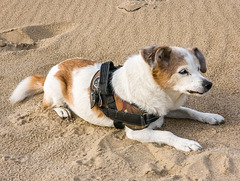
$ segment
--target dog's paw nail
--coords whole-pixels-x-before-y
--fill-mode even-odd
[[[225,121],[224,117],[220,116],[221,115],[216,115],[215,119],[214,117],[215,121],[215,124],[220,125],[220,124],[224,124],[225,122]]]
[[[217,121],[216,124],[218,125],[226,123],[225,122],[225,120],[220,120],[222,121]]]
[[[54,108],[54,109],[59,116],[60,117],[64,120],[65,119],[70,119],[71,118],[71,114],[69,110],[67,108],[57,107],[59,108]]]

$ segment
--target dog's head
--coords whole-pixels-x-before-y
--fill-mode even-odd
[[[212,87],[212,83],[202,76],[200,72],[205,73],[206,71],[206,64],[204,56],[198,48],[187,49],[178,47],[171,47],[163,46],[165,47],[155,46],[150,46],[152,47],[147,47],[140,51],[143,58],[149,65],[151,69],[154,80],[163,88],[170,89],[186,94],[203,94],[209,91]]]

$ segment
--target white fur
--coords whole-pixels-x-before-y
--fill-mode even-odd
[[[63,97],[61,89],[61,86],[59,81],[55,76],[55,74],[59,71],[58,66],[59,65],[55,65],[49,72],[46,78],[44,85],[44,97],[46,101],[47,102],[53,105],[51,106],[54,107],[58,107],[65,106],[66,102]]]
[[[194,151],[202,148],[200,144],[194,141],[182,138],[179,137],[168,131],[165,131],[153,130],[149,128],[144,129],[142,130],[134,131],[128,128],[125,128],[126,134],[128,138],[136,140],[142,142],[154,142],[160,144],[166,144],[174,147],[177,149],[188,152],[189,151]]]
[[[168,111],[172,109],[176,109],[184,103],[186,99],[186,96],[177,92],[169,90],[167,91],[161,88],[154,80],[151,73],[150,68],[147,64],[143,59],[141,55],[135,55],[131,57],[125,62],[123,67],[115,72],[112,79],[112,84],[115,92],[120,95],[122,99],[126,100],[131,103],[134,103],[141,107],[142,109],[147,111],[148,113],[155,114],[162,116],[166,115]]]
[[[47,102],[52,104],[52,106],[58,115],[63,118],[71,118],[71,113],[67,110],[67,106],[68,107],[79,116],[85,120],[93,124],[101,126],[105,126],[112,127],[113,125],[113,121],[106,117],[98,117],[90,108],[89,91],[89,87],[91,80],[93,76],[100,68],[101,64],[97,64],[89,66],[82,68],[78,68],[74,69],[72,73],[73,81],[73,86],[72,90],[73,98],[73,104],[69,103],[64,98],[61,91],[61,87],[59,81],[55,76],[58,71],[58,65],[54,66],[50,71],[47,77],[45,82],[44,87],[45,98]]]
[[[90,109],[89,88],[91,80],[93,76],[100,68],[101,64],[95,64],[94,66],[90,66],[79,69],[75,69],[73,72],[73,95],[74,101],[73,105],[69,105],[70,109],[72,110],[78,115],[85,120],[86,120],[91,123],[96,125],[103,126],[112,127],[114,122],[110,119],[106,117],[97,117],[96,113],[94,112]]]
[[[127,137],[142,142],[155,142],[161,144],[166,144],[174,147],[179,150],[188,151],[197,150],[201,148],[200,144],[194,141],[178,137],[168,131],[152,130],[162,126],[165,114],[169,117],[189,118],[212,124],[216,124],[224,122],[224,118],[220,115],[207,113],[202,113],[186,108],[180,107],[185,103],[187,91],[189,89],[200,91],[201,82],[203,78],[198,70],[199,64],[190,53],[188,53],[185,49],[177,47],[171,47],[176,51],[183,55],[186,59],[187,63],[186,67],[180,67],[178,69],[187,68],[192,75],[188,77],[182,77],[176,73],[171,77],[180,80],[173,89],[169,89],[167,90],[160,87],[153,78],[150,67],[144,60],[140,54],[128,58],[122,67],[113,73],[112,84],[114,90],[122,99],[135,104],[149,113],[161,116],[158,120],[150,124],[149,127],[142,130],[136,130],[134,131],[126,127],[125,129]],[[74,69],[72,73],[73,79],[73,86],[72,88],[73,100],[72,104],[66,101],[62,94],[59,80],[54,76],[58,71],[58,65],[54,66],[50,71],[46,79],[44,86],[45,100],[53,105],[54,109],[61,118],[71,117],[70,111],[68,111],[68,107],[79,116],[92,124],[103,126],[113,126],[113,121],[105,116],[99,117],[90,107],[89,85],[93,76],[100,68],[101,64],[97,64],[88,66],[87,67]],[[27,86],[27,78],[19,85],[15,91],[22,92],[18,90],[25,90]],[[14,94],[11,98],[14,102],[21,99],[22,95]]]
[[[39,93],[43,92],[43,87],[41,86],[39,86],[39,89],[32,90],[31,87],[30,83],[31,79],[31,75],[30,77],[28,77],[21,81],[16,88],[12,94],[9,100],[10,100],[11,103],[14,104],[18,102],[20,102],[27,98]]]
[[[204,123],[213,124],[220,124],[224,122],[224,118],[221,115],[209,113],[204,113],[184,107],[180,107],[179,109],[175,110],[172,111],[167,114],[167,117],[174,118],[189,119],[193,119]]]

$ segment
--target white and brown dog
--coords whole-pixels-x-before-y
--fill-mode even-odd
[[[208,92],[213,84],[208,81],[199,72],[206,73],[206,65],[204,56],[198,48],[188,49],[177,47],[172,47],[150,46],[141,50],[139,54],[133,56],[127,59],[123,66],[114,72],[111,81],[114,92],[123,100],[133,103],[148,113],[160,116],[159,119],[152,123],[147,128],[140,130],[135,130],[125,127],[126,134],[128,138],[142,142],[153,142],[170,145],[180,150],[189,151],[197,150],[202,148],[200,144],[194,141],[178,137],[168,131],[153,130],[162,127],[164,116],[172,118],[184,118],[197,120],[201,122],[212,124],[217,124],[224,123],[224,118],[218,114],[202,113],[185,107],[181,107],[185,102],[187,95],[199,95]],[[113,120],[105,116],[96,105],[92,110],[90,107],[90,101],[89,88],[92,77],[100,68],[101,64],[94,61],[77,58],[75,59],[65,60],[51,69],[46,78],[43,76],[35,75],[25,78],[17,87],[10,98],[11,103],[20,102],[27,98],[44,91],[43,108],[53,108],[60,117],[65,118],[71,117],[71,110],[85,120],[95,125],[113,127]]]

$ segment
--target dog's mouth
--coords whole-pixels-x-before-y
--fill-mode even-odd
[[[205,93],[203,92],[193,91],[191,90],[187,90],[188,93],[192,94],[196,94],[201,95]]]

